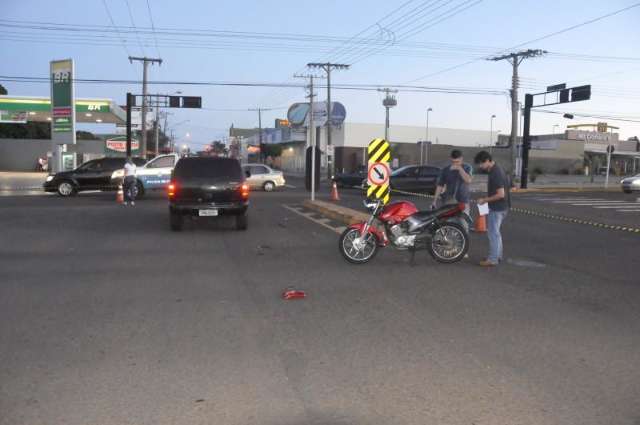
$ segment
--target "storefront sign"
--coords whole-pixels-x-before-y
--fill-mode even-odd
[[[0,123],[20,123],[22,124],[27,123],[27,111],[16,111],[0,110]]]
[[[126,136],[120,136],[105,140],[105,151],[107,154],[112,153],[126,153]],[[131,142],[131,147],[132,155],[139,153],[139,141],[133,138]]]

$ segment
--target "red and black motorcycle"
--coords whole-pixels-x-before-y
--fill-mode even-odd
[[[408,201],[397,201],[384,206],[381,201],[365,202],[365,206],[372,214],[367,221],[351,225],[341,235],[339,241],[339,249],[346,260],[355,264],[363,264],[373,259],[379,249],[390,245],[400,250],[409,250],[412,254],[412,262],[415,251],[426,249],[435,260],[442,263],[453,263],[463,259],[469,248],[469,235],[462,223],[462,219],[471,224],[471,220],[465,212],[465,204],[450,204],[433,210],[419,211],[414,204]]]

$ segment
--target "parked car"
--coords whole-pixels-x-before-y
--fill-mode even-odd
[[[417,193],[427,193],[434,194],[437,186],[437,181],[442,168],[431,166],[426,166],[408,165],[397,169],[391,173],[390,180],[390,185],[393,190],[398,190]],[[365,178],[362,183],[363,188],[367,186],[367,179]]]
[[[176,164],[180,158],[178,154],[169,154],[165,155],[161,155],[149,161],[143,166],[136,169],[136,185],[133,191],[133,195],[135,199],[140,199],[149,191],[165,190],[170,181],[172,172]],[[111,184],[115,186],[122,184],[124,176],[124,169],[120,169],[113,172],[111,179]]]
[[[60,195],[65,197],[74,195],[80,191],[95,190],[116,190],[118,186],[111,183],[111,176],[115,170],[123,168],[127,158],[102,158],[89,161],[84,163],[72,171],[59,172],[48,176],[43,186],[46,192],[56,192]],[[143,158],[133,158],[134,163],[141,166],[146,162]]]
[[[189,157],[180,159],[177,163],[172,174],[172,178],[167,188],[169,200],[170,226],[172,231],[181,231],[185,217],[213,218],[223,215],[230,215],[235,216],[236,230],[246,230],[248,226],[249,186],[245,183],[245,175],[240,164],[236,159],[208,157]]]
[[[361,187],[363,179],[367,179],[367,172],[366,167],[362,166],[357,168],[354,172],[348,173],[336,173],[333,180],[335,181],[338,187]]]
[[[640,174],[638,174],[638,175],[630,177],[625,178],[621,180],[621,187],[624,193],[631,193],[634,191],[640,191]]]
[[[286,182],[282,172],[273,169],[263,164],[250,164],[252,163],[243,165],[244,172],[248,171],[251,175],[246,179],[246,183],[253,189],[263,189],[269,193],[279,187],[283,187]]]

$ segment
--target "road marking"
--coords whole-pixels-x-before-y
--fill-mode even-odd
[[[318,219],[311,217],[310,214],[307,214],[295,208],[283,204],[282,206],[287,209],[301,216],[322,226],[340,235],[346,228],[342,227],[335,228],[327,224],[324,220],[328,220],[324,218]]]
[[[293,185],[287,184],[285,184],[285,187],[293,189],[295,189],[298,187]]]
[[[613,202],[609,202],[589,203],[574,203],[569,205],[578,206],[592,206],[594,207],[608,205],[634,205],[638,206],[637,204],[627,203],[623,201],[617,201]]]
[[[624,208],[638,208],[638,205],[632,204],[622,205],[624,204],[616,204],[618,205],[593,206],[593,208],[600,209],[605,209]]]
[[[623,210],[617,210],[615,211],[622,212],[640,212],[640,209],[627,209]]]

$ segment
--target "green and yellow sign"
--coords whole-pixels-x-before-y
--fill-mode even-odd
[[[74,136],[75,130],[75,114],[74,101],[73,78],[73,61],[70,59],[66,60],[54,61],[50,62],[51,75],[51,105],[52,127],[53,133],[69,133]],[[75,143],[75,137],[71,137],[65,143]]]

